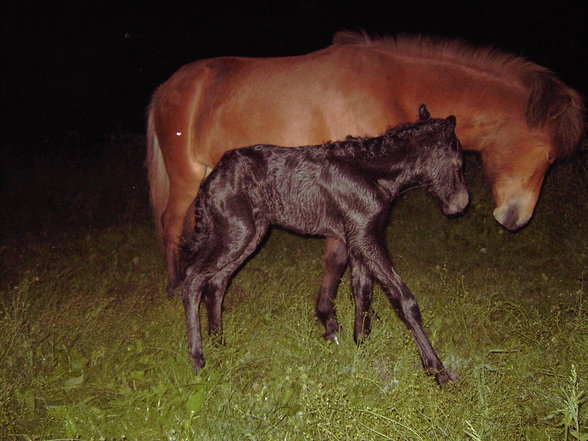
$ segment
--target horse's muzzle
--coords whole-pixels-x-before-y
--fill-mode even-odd
[[[516,203],[512,203],[505,206],[496,208],[493,213],[494,216],[497,221],[506,228],[511,231],[515,231],[527,224],[530,218],[531,217],[521,216],[519,207]]]

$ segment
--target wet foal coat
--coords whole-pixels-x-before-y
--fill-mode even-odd
[[[193,241],[189,247],[189,261],[183,287],[183,298],[188,328],[190,356],[196,370],[204,365],[198,312],[201,299],[205,300],[210,334],[219,334],[221,330],[221,304],[230,278],[258,246],[270,226],[276,225],[303,235],[319,235],[337,239],[345,247],[351,263],[352,290],[356,306],[354,337],[358,343],[370,332],[372,278],[380,284],[396,311],[413,335],[425,370],[441,384],[451,379],[453,375],[444,368],[423,330],[420,312],[415,298],[392,267],[386,250],[384,232],[390,203],[402,188],[410,184],[421,184],[437,199],[446,215],[462,212],[469,200],[462,172],[462,157],[455,131],[455,118],[430,119],[426,108],[421,106],[419,122],[388,130],[384,135],[376,138],[353,138],[329,144],[288,149],[265,145],[257,145],[227,152],[204,183],[196,201],[196,216],[198,220]],[[322,290],[317,303],[317,315],[325,327],[325,338],[335,340],[339,329],[333,305],[334,293]]]

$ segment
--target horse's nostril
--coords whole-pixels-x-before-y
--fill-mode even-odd
[[[528,219],[520,219],[519,210],[518,206],[515,204],[511,204],[506,207],[495,209],[493,214],[496,220],[502,225],[510,231],[514,231],[524,226],[528,221]]]

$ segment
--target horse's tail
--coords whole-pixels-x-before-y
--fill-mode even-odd
[[[527,78],[531,90],[526,113],[528,124],[532,127],[541,127],[551,121],[555,121],[554,144],[560,157],[564,157],[574,153],[584,134],[584,119],[583,115],[585,108],[582,98],[579,93],[565,85],[553,72],[547,69],[542,68],[531,73]]]
[[[158,234],[160,241],[162,240],[162,227],[161,218],[166,206],[169,195],[169,178],[165,166],[159,142],[155,131],[154,112],[154,103],[152,101],[148,108],[147,119],[147,148],[146,165],[148,172],[148,178],[150,193],[150,201]]]

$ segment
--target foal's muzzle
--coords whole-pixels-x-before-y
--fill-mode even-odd
[[[469,202],[469,192],[465,189],[458,193],[448,202],[444,208],[444,213],[447,215],[452,215],[460,213],[465,210]]]

